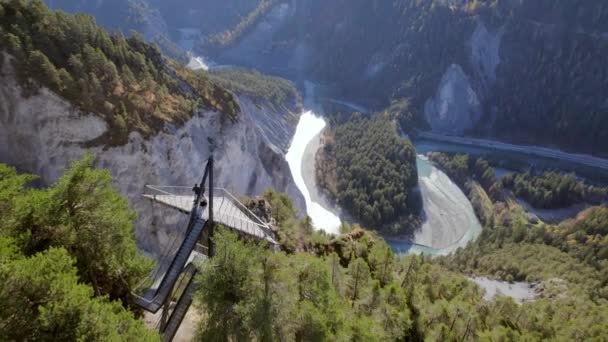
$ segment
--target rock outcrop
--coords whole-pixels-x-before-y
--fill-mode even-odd
[[[470,83],[469,79],[460,66],[456,64],[452,64],[443,76],[439,85],[435,96],[427,101],[424,109],[425,117],[432,129],[440,132],[456,134],[460,134],[469,129],[473,128],[481,117],[481,106],[479,98]]]

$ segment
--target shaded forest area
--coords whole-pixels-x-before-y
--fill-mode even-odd
[[[260,0],[254,9],[246,15],[241,17],[237,24],[223,31],[202,37],[197,47],[200,50],[210,52],[229,47],[235,44],[247,33],[275,7],[275,6],[284,0]]]
[[[580,203],[588,203],[596,205],[604,203],[608,203],[608,188],[590,185],[581,180],[577,180],[574,174],[563,174],[556,172],[546,172],[536,175],[529,173],[515,173],[509,174],[501,179],[503,187],[512,190],[515,196],[524,199],[533,206],[537,208],[565,208]]]
[[[471,133],[479,136],[494,137],[518,143],[547,145],[573,151],[581,151],[604,156],[608,153],[608,109],[603,94],[608,86],[608,70],[604,62],[608,51],[607,36],[608,8],[603,0],[571,0],[559,2],[547,0],[512,1],[508,0],[420,1],[313,0],[301,2],[297,9],[297,20],[307,23],[305,43],[313,47],[307,71],[325,83],[336,85],[339,96],[360,101],[371,108],[386,108],[395,100],[409,100],[417,127],[425,129],[427,125],[424,119],[425,102],[435,94],[443,76],[451,65],[456,64],[462,68],[481,102],[484,118]],[[486,51],[501,31],[496,69],[483,66],[489,58],[476,62],[472,35],[482,26],[487,33],[477,48]],[[286,25],[280,39],[288,41],[303,33],[298,25]],[[402,124],[403,131],[409,130],[410,120],[405,117]]]

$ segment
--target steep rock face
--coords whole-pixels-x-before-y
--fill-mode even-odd
[[[0,76],[0,161],[14,166],[19,169],[39,175],[44,182],[49,182],[55,180],[60,176],[62,168],[67,165],[69,160],[79,157],[83,150],[79,147],[80,143],[92,140],[107,131],[107,124],[97,116],[90,114],[82,113],[47,89],[41,88],[37,94],[26,98],[22,96],[20,88],[17,84],[10,62],[6,60]]]
[[[259,106],[255,104],[248,98],[239,98],[240,108],[245,112],[248,113],[252,120],[260,128],[263,137],[269,147],[282,153],[286,153],[289,147],[299,119],[299,104],[285,109],[285,113],[278,113],[265,105]]]
[[[295,185],[281,150],[269,144],[264,132],[256,123],[248,111],[244,109],[241,116],[235,124],[222,123],[220,113],[202,111],[181,127],[170,127],[147,141],[137,133],[131,133],[127,145],[110,148],[95,147],[87,150],[97,156],[96,164],[109,170],[119,191],[129,199],[132,209],[137,212],[136,232],[139,246],[157,257],[181,230],[169,227],[167,223],[178,222],[177,218],[141,197],[146,184],[191,186],[200,180],[206,160],[210,153],[210,139],[214,141],[216,148],[215,186],[224,187],[236,195],[255,195],[270,187],[289,193],[294,199],[297,208],[304,212],[304,200]],[[63,168],[73,159],[78,158],[85,150],[82,144],[104,133],[107,127],[104,121],[93,115],[80,112],[53,93],[43,88],[38,94],[26,98],[22,96],[9,63],[5,63],[0,79],[0,162],[16,166],[23,171],[39,174],[44,183],[51,183],[59,177]]]
[[[472,69],[469,76],[459,64],[450,65],[440,81],[436,94],[426,101],[424,108],[425,118],[433,130],[454,134],[461,134],[468,130],[475,128],[482,117],[484,96],[488,93],[497,79],[496,70],[500,62],[500,50],[501,40],[504,33],[504,27],[492,31],[487,28],[483,21],[479,20],[475,29],[472,34],[469,42],[470,46],[470,57],[469,62]]]
[[[468,129],[471,129],[477,123],[481,116],[480,102],[478,96],[471,86],[469,79],[460,66],[456,64],[452,64],[448,69],[441,80],[435,96],[426,102],[424,111],[426,119],[433,130],[449,133],[462,133]]]
[[[488,30],[484,22],[480,20],[477,24],[477,26],[471,37],[470,43],[471,47],[471,64],[475,71],[483,86],[487,86],[496,81],[496,69],[500,62],[500,48],[502,36],[504,35],[504,27],[494,31]]]

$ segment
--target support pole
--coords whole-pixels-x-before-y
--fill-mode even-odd
[[[196,184],[193,189],[194,195],[194,200],[187,229],[187,235],[189,234],[197,220],[201,218],[196,216],[199,215],[199,211],[198,211],[200,204],[204,197],[205,185],[208,176],[209,168],[209,164],[205,168],[204,174],[200,184]]]
[[[213,242],[214,230],[213,204],[213,178],[214,158],[212,153],[210,157],[208,162],[209,172],[209,201],[208,206],[209,214],[209,218],[208,222],[209,226],[209,239],[208,243],[209,249],[209,257],[213,257],[215,251],[214,250]]]
[[[171,300],[171,295],[168,295],[165,299],[164,304],[163,302],[161,317],[159,328],[160,333],[164,332],[168,322],[168,314],[170,307]]]

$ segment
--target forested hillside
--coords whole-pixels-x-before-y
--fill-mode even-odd
[[[173,1],[157,0],[149,0],[149,3],[160,11],[173,34],[180,28],[189,28],[197,30],[203,36],[210,36],[238,26],[240,21],[254,11],[261,3],[268,2],[267,0],[242,0],[220,1],[177,0]]]
[[[510,174],[501,179],[502,186],[512,190],[516,196],[524,199],[535,207],[540,208],[564,208],[575,204],[584,202],[596,205],[604,203],[608,203],[608,188],[585,184],[585,182],[576,179],[574,175],[565,175],[555,172],[545,172],[539,175],[528,173],[521,174],[517,173]]]
[[[284,252],[274,253],[257,245],[240,240],[230,233],[219,232],[215,238],[218,254],[225,257],[213,259],[201,268],[197,307],[203,313],[197,336],[204,340],[248,339],[291,340],[325,340],[358,339],[370,341],[417,340],[445,341],[484,340],[602,339],[608,332],[604,323],[608,318],[608,308],[606,304],[605,275],[576,255],[538,242],[520,245],[504,243],[504,247],[490,244],[487,236],[495,234],[490,227],[481,240],[452,257],[440,259],[417,256],[395,256],[384,241],[372,233],[356,228],[347,234],[333,237],[312,230],[309,220],[297,221],[289,198],[269,190],[264,197],[270,202]],[[504,295],[488,301],[483,299],[482,291],[457,270],[460,265],[469,265],[466,271],[507,277],[515,270],[522,273],[515,276],[541,281],[536,300],[519,304]],[[598,222],[598,215],[594,214],[582,223]],[[479,245],[489,246],[483,252],[479,252]],[[586,232],[597,232],[588,225]],[[511,252],[516,261],[510,262]]]
[[[325,134],[325,145],[316,157],[317,170],[316,175],[319,184],[334,199],[354,217],[366,227],[380,230],[389,234],[410,232],[416,227],[417,217],[420,209],[413,188],[418,184],[415,149],[409,141],[396,135],[396,126],[386,114],[378,114],[372,119],[356,112],[346,123],[338,124]]]
[[[285,110],[289,107],[293,107],[301,102],[300,95],[292,82],[278,77],[274,77],[262,74],[259,71],[237,68],[213,70],[209,75],[212,82],[237,94],[248,97],[258,106],[266,105],[275,111]]]
[[[234,119],[239,109],[231,93],[210,82],[205,74],[192,72],[181,65],[166,59],[155,46],[145,42],[137,35],[126,37],[120,33],[110,34],[98,26],[92,18],[83,14],[69,15],[59,11],[50,11],[40,0],[30,1],[0,1],[0,39],[2,46],[4,63],[11,63],[16,67],[25,95],[36,91],[40,85],[46,86],[84,111],[99,114],[107,121],[111,129],[97,143],[114,145],[125,144],[129,132],[138,131],[147,137],[163,129],[166,123],[177,124],[185,122],[196,112],[204,107],[224,113],[227,118]]]
[[[449,174],[461,175],[459,184],[467,194],[484,226],[481,236],[464,249],[446,258],[442,261],[454,269],[464,272],[482,274],[510,281],[533,281],[552,280],[550,288],[546,289],[554,298],[555,302],[582,301],[589,301],[603,305],[608,298],[608,232],[602,227],[608,227],[607,207],[603,206],[591,208],[579,214],[577,218],[557,224],[547,224],[537,220],[530,220],[524,209],[503,191],[503,183],[495,177],[493,168],[484,160],[466,155],[448,155],[434,152],[430,157],[435,163]],[[554,182],[538,183],[539,191],[546,191],[559,194],[557,190],[566,183]],[[568,178],[552,178],[566,180]]]
[[[254,9],[245,16],[241,18],[239,22],[234,26],[227,29],[201,38],[200,44],[197,48],[207,51],[224,48],[232,45],[236,43],[270,11],[276,5],[282,1],[280,0],[261,0]]]
[[[92,169],[93,156],[85,156],[82,160],[74,162],[57,183],[46,189],[29,188],[35,177],[18,173],[13,169],[0,163],[0,337],[4,340],[62,340],[66,341],[85,340],[91,341],[112,340],[158,340],[155,334],[147,330],[128,308],[132,308],[131,290],[151,269],[151,262],[141,255],[136,246],[133,231],[134,213],[128,210],[127,203],[112,186],[109,174],[105,171]]]
[[[436,124],[451,133],[491,136],[520,143],[539,144],[607,156],[608,108],[602,93],[608,88],[608,69],[603,61],[608,53],[608,9],[602,0],[583,1],[571,0],[562,2],[527,0],[519,2],[506,0],[478,1],[374,1],[299,1],[293,23],[287,24],[276,38],[278,46],[306,37],[303,41],[307,46],[306,71],[317,79],[334,86],[341,96],[379,108],[388,107],[391,100],[408,99],[419,128],[425,128],[452,116],[457,124],[444,126]],[[430,105],[434,100],[450,110],[435,118]],[[469,88],[471,92],[451,98],[449,89]],[[473,125],[460,127],[462,121],[468,120],[468,114],[473,117]]]
[[[313,231],[309,218],[299,221],[288,196],[268,190],[263,196],[271,208],[271,215],[278,231],[282,252],[274,253],[260,245],[245,241],[218,227],[215,239],[217,256],[201,266],[195,304],[201,315],[197,330],[198,337],[205,340],[248,339],[326,340],[360,338],[371,341],[422,339],[434,341],[484,339],[558,339],[575,340],[600,339],[607,335],[605,322],[608,318],[606,264],[606,208],[594,209],[581,215],[578,219],[558,226],[529,225],[515,209],[496,211],[496,223],[487,224],[479,240],[452,256],[438,259],[418,256],[401,257],[393,254],[384,241],[375,234],[355,227],[347,234],[336,237]],[[34,178],[0,165],[0,335],[17,340],[124,340],[157,340],[119,302],[108,301],[129,289],[150,267],[136,251],[131,232],[132,213],[125,209],[127,204],[112,190],[107,172],[91,169],[91,156],[72,165],[58,182],[47,189],[32,189],[25,185]],[[489,301],[483,298],[483,292],[460,272],[484,274],[505,279],[539,281],[536,300],[520,304],[502,295]]]
[[[126,33],[131,30],[142,31],[147,17],[154,10],[146,0],[107,0],[95,2],[79,0],[48,0],[44,2],[51,8],[56,9],[60,9],[68,13],[90,13],[94,11],[98,22],[105,27],[115,30],[120,29]]]

